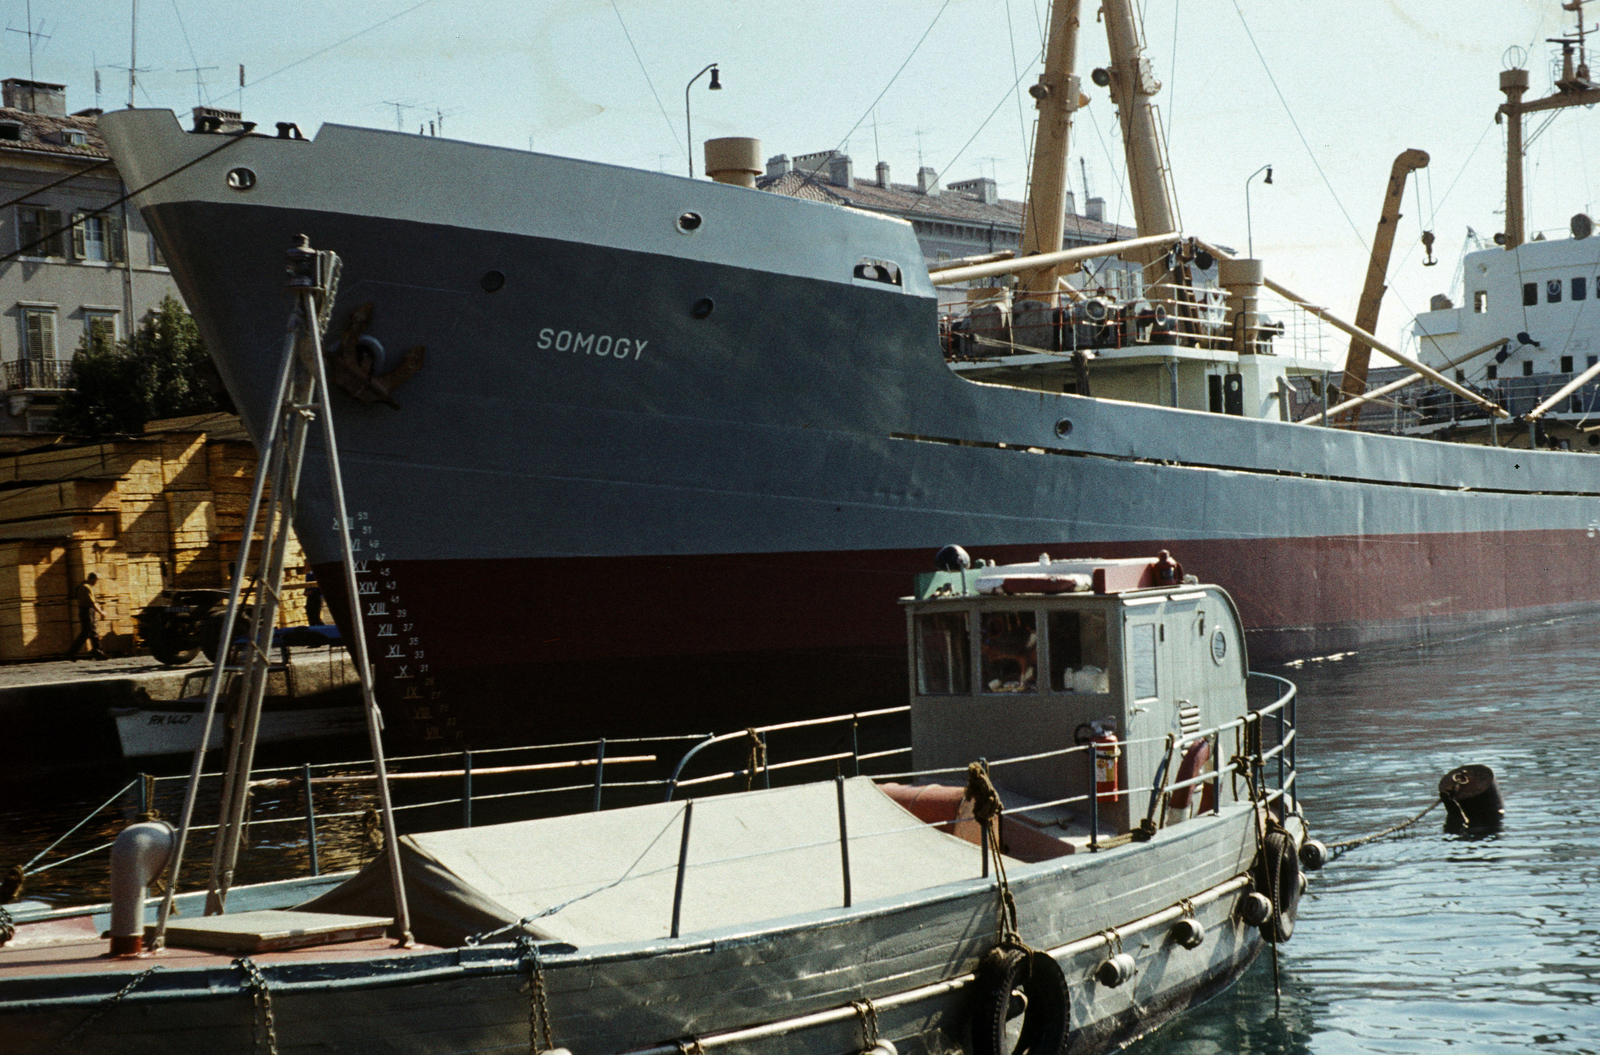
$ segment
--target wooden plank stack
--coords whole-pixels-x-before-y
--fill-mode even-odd
[[[77,629],[71,594],[91,570],[99,576],[97,590],[108,617],[101,621],[102,646],[113,653],[137,649],[135,616],[166,588],[226,588],[236,560],[256,467],[256,454],[234,415],[213,414],[149,423],[143,436],[72,445],[56,442],[33,449],[0,454],[0,662],[52,658],[64,654]],[[305,559],[296,539],[290,538],[281,626],[305,622],[304,592],[293,587],[304,582]]]

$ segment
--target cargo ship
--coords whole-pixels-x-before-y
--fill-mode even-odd
[[[1253,664],[1399,643],[1600,608],[1600,463],[1579,453],[1391,434],[1292,421],[1297,379],[1328,368],[1294,349],[1295,317],[1314,315],[1411,364],[1400,352],[1272,282],[1264,265],[1178,232],[1150,101],[1157,89],[1127,0],[1105,4],[1112,63],[1091,78],[1110,91],[1123,125],[1139,237],[1092,250],[1061,250],[1068,135],[1082,97],[1075,63],[1078,3],[1056,0],[1048,36],[1027,224],[1018,253],[929,267],[906,220],[755,190],[737,162],[714,182],[429,137],[331,125],[306,139],[290,124],[264,135],[201,113],[189,131],[168,110],[107,113],[100,126],[254,436],[264,432],[289,304],[281,295],[283,253],[300,233],[343,260],[326,343],[346,382],[336,414],[366,627],[392,728],[420,741],[470,744],[567,731],[719,729],[898,699],[908,678],[894,600],[940,546],[957,542],[986,560],[1117,558],[1168,549],[1192,572],[1241,598]],[[296,528],[323,584],[342,582],[328,494],[308,475]],[[1089,252],[1118,253],[1143,267],[1137,298],[1110,300],[1073,272]],[[1491,397],[1419,362],[1422,379],[1494,423],[1506,418]],[[939,290],[965,286],[967,300],[941,309]]]

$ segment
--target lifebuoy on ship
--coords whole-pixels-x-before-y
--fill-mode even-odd
[[[1211,754],[1209,740],[1202,739],[1191,743],[1185,752],[1173,783],[1182,783],[1195,778],[1208,771]],[[1199,789],[1199,812],[1203,814],[1215,809],[1215,783],[1207,783],[1203,785],[1179,788],[1171,791],[1168,807],[1170,812],[1185,812],[1189,810],[1195,789]]]
[[[1060,965],[1047,953],[1010,945],[999,945],[986,954],[977,971],[975,1008],[972,1023],[972,1048],[974,1055],[1060,1055],[1065,1049],[1069,1026],[1069,1003],[1065,978]],[[1020,1028],[1013,1033],[1013,1019],[1021,1016]]]

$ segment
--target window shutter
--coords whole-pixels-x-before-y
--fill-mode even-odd
[[[72,222],[72,255],[74,259],[83,260],[86,256],[86,234],[83,221],[83,215],[81,211],[74,211]]]
[[[27,356],[30,360],[39,361],[54,358],[54,313],[43,311],[29,311],[26,316]]]
[[[111,260],[118,263],[124,263],[127,259],[126,247],[125,226],[121,218],[106,216],[103,221],[105,225],[105,231],[108,242],[108,253]]]
[[[62,230],[62,213],[58,210],[36,210],[36,216],[40,218],[41,229],[35,237],[50,235],[38,251],[42,255],[53,257],[64,257]]]

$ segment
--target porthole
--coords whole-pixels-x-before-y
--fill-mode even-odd
[[[1057,421],[1055,425],[1055,432],[1057,436],[1063,438],[1070,434],[1073,428],[1073,424],[1070,419],[1063,418]]]
[[[691,308],[691,316],[696,319],[702,320],[710,316],[714,308],[714,301],[710,298],[701,298],[695,302]]]
[[[226,182],[228,187],[237,191],[247,191],[253,189],[257,181],[257,177],[253,170],[245,167],[237,167],[230,170],[226,176]]]
[[[505,286],[506,276],[498,270],[491,270],[484,273],[480,280],[480,286],[485,293],[496,293]]]
[[[1211,640],[1211,652],[1214,662],[1219,665],[1223,662],[1228,650],[1228,643],[1226,635],[1222,629],[1217,629],[1213,634]]]
[[[702,217],[697,212],[688,211],[679,215],[676,221],[677,230],[684,234],[691,234],[700,228],[703,222]]]

